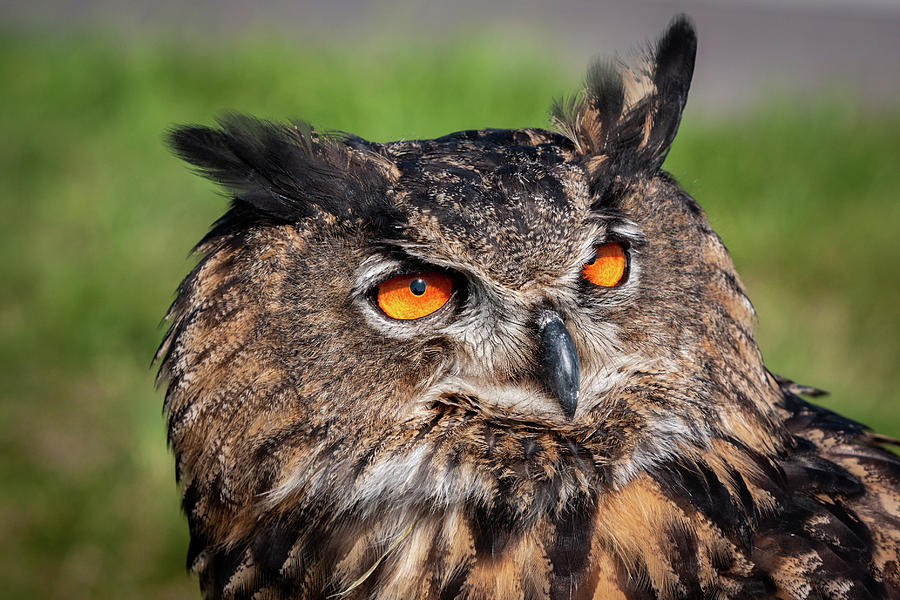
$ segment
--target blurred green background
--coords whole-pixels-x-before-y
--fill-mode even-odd
[[[186,253],[227,205],[225,198],[169,154],[162,142],[163,132],[174,123],[207,122],[227,109],[275,119],[303,118],[322,128],[344,129],[374,140],[436,136],[463,128],[545,126],[550,99],[576,89],[585,65],[528,44],[499,46],[487,35],[452,37],[435,42],[303,44],[284,36],[252,33],[227,42],[151,34],[137,38],[93,32],[18,33],[0,28],[0,210],[0,541],[0,595],[11,598],[196,598],[198,585],[182,569],[188,541],[161,416],[162,394],[155,390],[151,358],[164,330],[158,325],[178,283],[193,263]],[[772,97],[736,114],[709,116],[701,110],[689,111],[666,166],[698,200],[731,251],[759,313],[758,339],[771,370],[833,392],[822,403],[896,437],[900,434],[900,241],[900,103],[872,108],[837,95],[803,100]]]

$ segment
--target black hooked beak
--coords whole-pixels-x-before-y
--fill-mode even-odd
[[[558,400],[565,415],[569,418],[573,416],[577,405],[580,380],[578,355],[573,341],[561,318],[555,311],[545,310],[540,312],[537,321],[541,338],[541,364],[546,386]]]

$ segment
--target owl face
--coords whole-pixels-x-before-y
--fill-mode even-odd
[[[592,212],[585,179],[564,159],[561,136],[540,140],[538,132],[472,132],[432,142],[388,146],[383,150],[401,166],[394,202],[405,216],[392,243],[362,260],[356,287],[357,306],[371,328],[404,343],[449,348],[438,370],[443,381],[423,395],[468,394],[496,410],[508,410],[534,418],[569,420],[576,409],[580,386],[573,378],[569,390],[556,387],[546,375],[568,369],[569,377],[576,377],[579,359],[569,330],[558,328],[566,349],[543,334],[546,319],[561,322],[561,313],[581,313],[604,300],[599,288],[581,277],[585,264],[595,260],[595,248],[607,243],[629,244],[628,228]],[[418,319],[402,319],[379,301],[384,280],[419,273],[444,273],[451,287],[446,303]],[[621,275],[606,288],[606,303],[627,293],[624,255]],[[544,364],[544,354],[562,352],[551,364]]]
[[[432,140],[375,144],[352,136],[324,137],[301,124],[281,125],[234,116],[221,120],[220,128],[186,127],[175,130],[170,139],[178,154],[227,188],[234,198],[232,207],[198,246],[203,259],[182,284],[169,316],[173,324],[160,350],[170,436],[194,540],[188,564],[211,573],[214,549],[238,547],[273,523],[297,523],[295,535],[302,537],[303,523],[359,524],[390,510],[420,514],[459,510],[472,518],[526,525],[581,504],[596,503],[605,492],[706,448],[720,435],[739,436],[744,446],[762,452],[780,444],[769,397],[776,392],[751,335],[753,311],[725,249],[695,202],[660,168],[679,123],[693,68],[696,40],[686,21],[677,21],[639,68],[621,73],[606,65],[591,69],[582,95],[553,109],[557,132],[534,129],[465,131]]]

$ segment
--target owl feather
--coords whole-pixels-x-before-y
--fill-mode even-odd
[[[680,122],[694,66],[696,39],[691,22],[679,16],[636,68],[601,62],[589,70],[584,92],[552,109],[556,131],[537,129],[461,131],[436,139],[375,144],[348,134],[319,134],[303,123],[279,124],[232,114],[217,125],[175,128],[168,139],[178,155],[227,190],[233,205],[196,247],[201,260],[180,285],[157,357],[166,391],[165,414],[191,537],[187,561],[206,598],[660,599],[693,598],[900,598],[900,459],[882,447],[896,442],[800,397],[822,392],[774,375],[765,366],[751,332],[756,315],[724,246],[696,204],[661,167]]]

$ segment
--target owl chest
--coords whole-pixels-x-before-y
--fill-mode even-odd
[[[591,562],[591,511],[585,508],[560,518],[541,518],[530,524],[515,523],[509,514],[489,509],[452,509],[439,516],[427,513],[387,515],[362,531],[350,526],[341,531],[334,531],[323,546],[339,545],[343,548],[308,548],[321,558],[317,565],[309,564],[303,579],[323,585],[318,592],[311,586],[301,592],[301,597],[317,597],[324,590],[324,597],[355,598],[481,598],[487,599],[540,598],[572,598],[576,589],[596,588],[596,576],[589,567]]]

